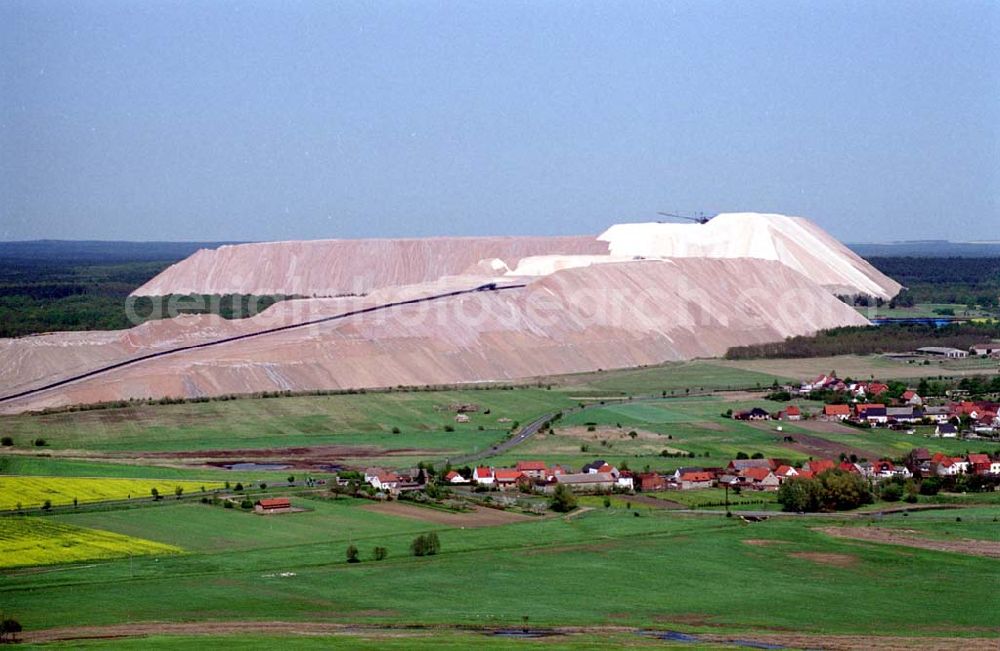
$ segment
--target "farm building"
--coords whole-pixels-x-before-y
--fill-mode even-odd
[[[980,356],[1000,356],[1000,343],[991,343],[987,344],[978,344],[971,347],[970,351],[973,355]]]
[[[824,406],[823,417],[828,420],[845,420],[849,418],[851,413],[850,406],[845,404],[829,404]]]
[[[551,485],[552,491],[556,485],[562,484],[567,486],[572,490],[576,492],[604,492],[611,491],[616,484],[616,479],[611,473],[595,472],[593,473],[577,473],[561,475],[555,477],[555,482]]]
[[[949,358],[966,358],[969,354],[968,352],[957,348],[929,346],[930,347],[921,347],[917,349],[917,352],[927,355]]]
[[[516,465],[516,470],[533,479],[544,479],[547,477],[548,471],[547,465],[541,461],[518,461]]]
[[[714,476],[712,472],[696,471],[691,472],[686,472],[681,474],[678,480],[679,489],[685,490],[704,488],[711,488],[714,480]]]
[[[667,486],[666,480],[660,475],[656,473],[643,473],[638,476],[640,491],[651,492],[666,490]]]
[[[286,513],[292,511],[292,507],[289,498],[281,497],[276,498],[267,498],[259,500],[255,503],[254,507],[255,513],[268,514]]]

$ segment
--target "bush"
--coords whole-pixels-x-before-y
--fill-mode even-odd
[[[446,432],[453,432],[455,431],[453,426],[451,425],[445,425],[444,430]]]
[[[51,510],[52,506],[51,500],[47,499],[46,499],[43,504],[42,509],[47,511],[47,510]]]
[[[379,561],[383,560],[387,557],[388,553],[386,547],[376,546],[373,551],[374,560]]]
[[[936,495],[940,491],[942,483],[941,479],[936,477],[930,477],[922,480],[920,483],[919,491],[921,495],[930,496]]]
[[[244,489],[243,484],[239,482],[235,485],[234,490],[238,492],[242,492]]]
[[[346,552],[347,563],[360,563],[358,548],[352,544],[347,547]]]
[[[564,513],[573,510],[577,505],[577,501],[576,497],[568,487],[564,484],[558,484],[550,501],[550,508],[555,511]]]
[[[3,436],[0,440],[0,445],[7,447],[13,446],[13,441],[12,437],[8,436]]]
[[[43,447],[47,445],[47,441],[43,438],[36,438],[33,442],[33,444],[37,447]]]
[[[897,482],[890,482],[881,484],[879,491],[881,499],[888,502],[897,502],[903,497],[903,488]]]
[[[828,511],[852,509],[873,502],[873,497],[866,481],[860,476],[838,470],[832,470],[823,473],[815,478],[791,478],[782,485],[778,492],[777,499],[785,511],[802,512]]]
[[[422,534],[416,537],[411,543],[411,551],[414,556],[436,555],[440,549],[440,543],[436,533],[432,532],[428,534]]]
[[[244,499],[240,504],[241,508],[245,510],[249,510],[254,508],[254,502],[249,499]]]
[[[0,623],[0,642],[7,640],[14,641],[18,633],[22,632],[22,626],[17,620],[10,618],[5,618]]]
[[[391,432],[394,434],[400,434],[401,432],[400,428],[397,426],[393,426]]]

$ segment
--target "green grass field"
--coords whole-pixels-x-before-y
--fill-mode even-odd
[[[832,524],[896,528],[938,540],[997,540],[1000,494],[920,496],[920,503],[958,503],[961,509],[880,516],[859,515],[855,520],[780,516],[754,525],[710,513],[684,515],[614,496],[608,509],[602,497],[582,497],[581,510],[568,517],[549,515],[482,527],[442,522],[435,511],[413,507],[406,515],[372,511],[372,502],[290,490],[299,513],[271,517],[185,500],[83,510],[23,520],[58,533],[37,537],[50,555],[44,568],[16,567],[0,571],[0,604],[30,632],[52,627],[111,626],[129,622],[233,622],[234,630],[209,636],[152,634],[150,638],[84,642],[85,646],[172,648],[186,646],[265,648],[275,642],[265,631],[240,632],[238,623],[248,620],[382,626],[440,626],[434,631],[284,637],[283,644],[360,648],[509,648],[511,641],[451,628],[538,626],[616,627],[613,632],[517,644],[553,648],[586,648],[594,642],[639,648],[668,644],[621,630],[648,629],[748,636],[795,631],[811,635],[998,636],[998,597],[969,587],[969,576],[984,586],[1000,582],[996,559],[838,538],[818,530]],[[596,404],[555,421],[553,433],[542,433],[488,463],[497,466],[532,457],[576,467],[600,457],[635,470],[724,465],[739,452],[804,461],[810,454],[781,440],[787,434],[899,457],[915,445],[953,453],[993,447],[878,430],[809,427],[793,423],[749,424],[722,417],[721,412],[760,405],[774,412],[783,406],[741,393],[697,397],[684,391],[773,382],[774,374],[696,362],[573,378],[547,389],[393,393],[229,401],[0,418],[0,429],[14,437],[19,454],[0,455],[0,475],[127,478],[140,476],[156,481],[282,479],[301,470],[241,473],[205,467],[171,456],[172,452],[338,446],[342,461],[359,466],[380,463],[396,467],[488,447],[508,435],[501,416],[525,423],[540,415],[577,405],[581,398],[674,391],[674,397]],[[183,552],[117,558],[83,550],[93,537],[141,542]],[[724,499],[722,490],[664,492],[660,497],[706,511]],[[729,493],[733,509],[775,510],[774,493]],[[441,554],[417,559],[408,552],[415,535],[433,530],[441,537]],[[481,405],[469,424],[456,423],[448,405],[461,402]],[[345,549],[356,544],[363,563],[347,564]],[[661,456],[663,450],[696,454],[695,458]],[[375,562],[374,547],[385,547],[389,558]],[[29,448],[35,437],[45,437],[48,448]],[[0,517],[0,529],[16,520]]]
[[[573,404],[564,394],[540,389],[520,389],[515,391],[499,390],[436,392],[409,392],[254,399],[172,405],[145,405],[126,408],[43,415],[0,416],[0,429],[13,438],[17,447],[30,447],[34,438],[43,437],[52,449],[80,449],[107,452],[218,450],[302,446],[370,446],[381,449],[415,449],[441,452],[485,447],[503,436],[509,427],[496,421],[503,417],[523,422],[532,417]],[[455,413],[446,408],[453,403],[473,403],[491,411],[490,415],[472,414],[470,424],[455,423]],[[446,425],[454,428],[456,432],[445,432]]]
[[[989,559],[912,548],[904,560],[892,547],[834,539],[813,530],[814,519],[778,519],[754,525],[714,516],[678,516],[665,512],[598,509],[571,519],[551,518],[485,529],[439,529],[443,553],[420,559],[405,555],[414,521],[403,519],[398,528],[372,517],[371,530],[351,535],[363,550],[377,543],[389,547],[389,560],[351,565],[344,563],[345,531],[331,522],[329,539],[316,540],[317,530],[272,525],[272,519],[219,510],[220,517],[243,518],[233,536],[214,541],[209,538],[216,512],[210,515],[168,519],[176,528],[153,521],[155,508],[127,522],[129,532],[202,551],[177,556],[104,562],[55,573],[8,573],[0,589],[0,597],[28,628],[109,624],[124,621],[238,620],[266,613],[267,619],[412,624],[520,625],[527,615],[532,625],[646,626],[715,631],[807,630],[822,633],[912,634],[978,634],[997,624],[996,601],[966,587],[969,575],[988,584],[1000,580],[1000,569]],[[773,593],[763,600],[742,600],[733,588],[740,585],[767,585]],[[488,598],[455,600],[474,586],[488,586]],[[348,517],[366,520],[373,515],[352,503],[330,508],[360,511]],[[909,595],[886,609],[885,591]],[[531,585],[546,587],[529,601],[524,598]],[[266,542],[241,546],[238,541],[248,537]],[[592,581],[600,580],[599,598],[595,598]]]

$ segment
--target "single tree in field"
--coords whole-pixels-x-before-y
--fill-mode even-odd
[[[571,490],[564,484],[559,484],[554,491],[550,504],[552,510],[565,513],[570,511],[576,507],[577,501]]]
[[[22,626],[17,620],[10,618],[4,618],[0,623],[0,642],[9,641],[14,642],[18,633],[22,632]]]
[[[388,555],[386,547],[376,546],[373,551],[373,556],[376,561],[380,561],[385,559]]]
[[[352,544],[347,547],[346,551],[347,563],[360,563],[358,548]]]
[[[183,493],[184,489],[180,486],[176,486],[174,490],[175,495],[177,499],[180,499]]]
[[[157,488],[154,486],[151,490],[151,495],[155,501],[159,499],[159,492]]]

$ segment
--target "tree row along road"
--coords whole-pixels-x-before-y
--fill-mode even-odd
[[[34,395],[115,370],[140,363],[152,359],[173,355],[192,350],[208,348],[234,342],[301,328],[360,315],[373,313],[403,306],[435,301],[482,292],[496,292],[526,287],[526,284],[520,284],[499,286],[495,283],[489,283],[472,288],[449,292],[362,308],[326,317],[314,319],[299,323],[270,328],[254,332],[231,336],[208,342],[177,347],[144,355],[98,368],[81,374],[70,376],[48,384],[9,395],[0,397],[0,403],[7,402]]]

